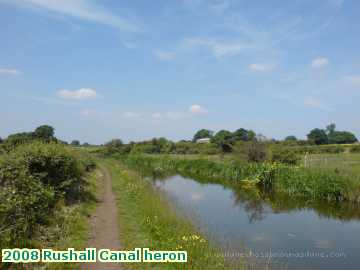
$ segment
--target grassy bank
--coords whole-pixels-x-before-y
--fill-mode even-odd
[[[172,208],[168,201],[160,191],[154,189],[150,182],[143,179],[140,175],[133,171],[128,169],[116,160],[107,160],[103,161],[111,173],[113,181],[113,190],[117,198],[117,202],[119,211],[119,221],[121,234],[120,238],[124,249],[129,250],[139,247],[148,247],[154,250],[186,250],[188,253],[188,263],[184,264],[134,264],[124,265],[130,269],[216,269],[230,269],[223,259],[215,256],[219,251],[200,235],[190,222],[184,218],[179,217]],[[242,265],[230,268],[232,269],[242,269]]]
[[[346,201],[360,203],[360,182],[349,176],[339,174],[336,170],[317,168],[305,168],[301,166],[292,166],[280,164],[260,163],[253,163],[237,164],[231,161],[217,161],[205,159],[188,159],[165,156],[150,156],[143,155],[139,156],[119,156],[118,158],[130,166],[135,167],[139,170],[150,171],[156,174],[160,174],[169,172],[178,173],[196,178],[205,178],[215,180],[226,184],[231,183],[237,183],[245,185],[252,185],[270,189],[275,192],[311,201],[323,200],[330,201]]]

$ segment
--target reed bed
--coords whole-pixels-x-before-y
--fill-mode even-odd
[[[309,201],[347,201],[356,203],[360,203],[360,183],[348,176],[342,175],[336,170],[317,168],[306,168],[302,166],[293,166],[275,163],[249,163],[239,164],[234,161],[229,160],[223,161],[217,161],[199,158],[197,159],[187,159],[179,157],[161,155],[157,156],[141,155],[129,155],[116,157],[126,164],[144,173],[150,172],[156,175],[176,173],[195,178],[204,178],[226,184],[238,184],[263,188],[269,191],[303,199]]]

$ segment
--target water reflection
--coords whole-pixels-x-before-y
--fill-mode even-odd
[[[200,228],[227,250],[243,251],[245,247],[253,252],[291,253],[302,252],[329,252],[325,254],[339,253],[347,255],[336,259],[313,257],[315,258],[276,258],[274,262],[288,265],[288,269],[357,269],[360,264],[360,257],[357,252],[360,248],[360,211],[356,205],[340,203],[316,203],[299,200],[253,187],[245,187],[229,182],[216,183],[205,179],[193,179],[177,175],[157,178],[154,180],[155,186],[165,191],[176,202],[177,208],[187,215],[191,215]]]

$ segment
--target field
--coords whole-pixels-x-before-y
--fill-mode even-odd
[[[360,169],[360,154],[354,153],[341,153],[339,154],[315,154],[303,156],[302,163],[303,166],[309,168],[320,168],[338,170],[343,174],[350,175],[359,181]]]

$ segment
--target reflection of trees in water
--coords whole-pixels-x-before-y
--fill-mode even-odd
[[[232,187],[235,203],[237,205],[243,209],[248,213],[250,223],[254,223],[263,220],[266,216],[266,208],[270,207],[274,213],[286,213],[302,211],[306,209],[315,211],[321,219],[322,218],[337,219],[343,221],[360,220],[360,212],[359,205],[351,203],[343,203],[322,201],[318,202],[307,202],[306,200],[294,198],[286,194],[281,194],[271,191],[264,190],[258,187],[254,187],[251,189],[245,189],[238,185],[236,187]]]
[[[250,223],[255,223],[265,219],[267,214],[266,209],[266,204],[262,198],[260,191],[256,188],[246,189],[239,187],[233,189],[234,205],[242,208],[247,214]]]
[[[233,192],[234,204],[244,210],[247,214],[250,223],[255,223],[265,219],[267,215],[269,208],[275,213],[285,213],[296,212],[304,210],[312,210],[316,212],[320,218],[337,219],[343,221],[360,220],[360,209],[359,204],[351,203],[342,203],[322,201],[318,202],[309,202],[300,198],[295,198],[285,194],[277,193],[276,190],[266,190],[260,187],[255,186],[245,187],[238,182],[221,180],[217,181],[207,179],[203,177],[200,178],[193,175],[184,175],[184,177],[188,177],[202,184],[219,184],[231,189]],[[164,181],[174,174],[162,172],[162,173],[152,171],[151,178],[158,180]]]
[[[255,223],[260,221],[266,218],[266,214],[264,208],[263,203],[259,201],[249,201],[244,205],[244,209],[248,214],[249,222],[251,223]]]

